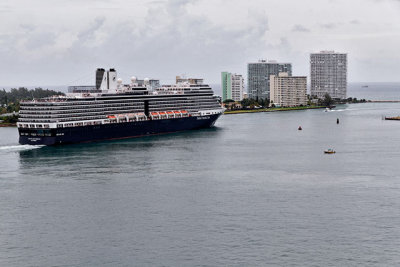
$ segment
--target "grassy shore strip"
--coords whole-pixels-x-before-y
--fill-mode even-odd
[[[400,116],[395,116],[397,117],[385,117],[385,120],[400,120]]]
[[[233,114],[248,113],[267,112],[287,111],[298,110],[315,109],[326,108],[323,106],[304,106],[302,107],[291,107],[273,108],[254,109],[250,110],[239,110],[229,111],[225,111],[224,114]]]
[[[371,101],[367,101],[370,103],[400,103],[400,100],[369,100]]]
[[[16,123],[0,123],[0,127],[16,127],[17,126]]]

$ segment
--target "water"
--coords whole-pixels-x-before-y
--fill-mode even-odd
[[[332,112],[317,110],[231,115],[221,116],[215,128],[168,135],[120,141],[53,147],[18,146],[16,129],[0,127],[0,266],[285,266],[396,266],[400,264],[400,185],[398,160],[400,156],[400,122],[381,120],[382,115],[400,115],[400,103],[369,103],[339,106]],[[323,150],[332,147],[338,152],[333,155],[323,155]],[[304,131],[296,130],[300,124]]]

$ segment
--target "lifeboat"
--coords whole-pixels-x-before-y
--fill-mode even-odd
[[[186,110],[182,110],[180,111],[183,117],[185,117],[189,116],[189,114]]]
[[[151,112],[150,114],[153,120],[154,119],[159,119],[159,113],[157,112]]]

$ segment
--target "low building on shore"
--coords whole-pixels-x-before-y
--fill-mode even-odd
[[[204,79],[202,78],[189,78],[178,76],[176,76],[176,84],[185,83],[187,83],[195,85],[202,85],[204,83]]]
[[[278,107],[292,107],[304,105],[307,105],[307,76],[289,76],[289,73],[282,72],[277,75],[270,75],[270,99],[271,105],[273,104]]]

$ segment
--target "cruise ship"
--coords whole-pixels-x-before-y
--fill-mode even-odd
[[[168,133],[211,127],[222,113],[223,109],[215,96],[210,86],[203,84],[203,79],[177,79],[177,83],[173,85],[159,85],[158,80],[145,79],[141,81],[132,76],[130,84],[123,84],[121,79],[117,78],[117,73],[115,69],[96,69],[96,86],[72,86],[68,88],[69,93],[64,96],[57,96],[46,98],[21,101],[20,106],[19,119],[17,123],[20,144],[39,145],[57,145],[129,138]]]

